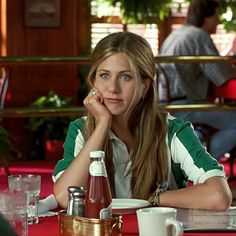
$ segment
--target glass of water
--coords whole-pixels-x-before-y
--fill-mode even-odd
[[[25,192],[27,197],[27,206],[28,220],[28,224],[37,224],[39,221],[38,210],[39,202],[39,198],[41,182],[41,176],[39,175],[25,174],[22,174],[18,175],[12,175],[8,176],[8,185],[10,190],[20,190]]]
[[[8,190],[0,190],[0,214],[7,222],[1,227],[5,227],[4,229],[10,233],[14,235],[13,231],[15,231],[16,235],[21,236],[28,236],[28,232],[27,211],[27,197],[24,191],[16,191],[10,190],[6,189]]]

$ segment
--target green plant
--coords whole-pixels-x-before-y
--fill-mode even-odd
[[[64,140],[65,138],[68,126],[71,119],[68,117],[55,116],[57,117],[33,117],[28,120],[27,127],[30,131],[32,135],[33,145],[32,150],[30,154],[33,159],[41,159],[44,154],[44,144],[46,140]],[[53,91],[49,91],[47,95],[40,97],[33,102],[30,106],[32,108],[42,109],[43,108],[60,108],[67,107],[71,106],[71,97],[61,97]]]
[[[29,130],[35,133],[43,133],[44,138],[52,139],[55,140],[64,138],[65,132],[64,127],[69,124],[68,123],[69,119],[68,118],[57,116],[59,117],[38,117],[30,118],[27,126]],[[39,109],[44,108],[60,108],[67,107],[71,105],[71,98],[69,97],[63,97],[65,98],[60,97],[53,91],[49,91],[48,95],[39,97],[39,98],[34,101],[30,106],[31,108],[35,108]]]
[[[19,153],[14,146],[12,139],[10,135],[6,129],[1,125],[0,126],[0,166],[3,166],[7,174],[9,175],[9,165],[11,160],[16,159],[16,157],[19,157]]]
[[[150,23],[156,22],[159,20],[164,20],[165,17],[169,16],[171,5],[172,0],[118,0],[94,0],[97,2],[98,6],[107,2],[108,6],[115,6],[119,5],[122,16],[121,17],[123,22],[126,23],[139,23],[137,22],[147,23],[152,22]]]
[[[226,31],[236,31],[236,0],[225,0],[221,2],[221,10],[222,22],[224,25],[224,29],[225,27]]]
[[[157,23],[163,20],[170,15],[172,7],[172,0],[93,0],[96,4],[98,6],[104,5],[104,7],[115,6],[120,6],[121,16],[123,23]],[[222,18],[222,22],[224,26],[227,31],[236,31],[236,0],[219,0],[220,6],[220,10]],[[191,2],[191,0],[184,0],[181,2]],[[179,4],[179,10],[181,10],[181,4]]]

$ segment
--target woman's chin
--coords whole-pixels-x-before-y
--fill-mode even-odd
[[[112,115],[113,116],[117,116],[122,115],[126,112],[124,110],[114,109],[109,109],[109,110]]]

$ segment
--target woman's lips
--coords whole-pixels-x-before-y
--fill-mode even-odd
[[[119,103],[123,100],[122,99],[114,98],[105,98],[105,102],[106,101],[109,103],[113,103],[114,104]]]

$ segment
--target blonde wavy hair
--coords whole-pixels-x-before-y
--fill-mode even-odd
[[[137,82],[144,81],[150,78],[151,84],[146,94],[132,111],[128,119],[128,127],[135,140],[135,144],[131,156],[131,170],[132,175],[131,182],[132,198],[148,199],[151,193],[155,191],[157,184],[161,184],[167,180],[168,168],[167,147],[165,142],[167,129],[166,113],[157,106],[157,94],[154,81],[155,75],[155,59],[150,46],[145,39],[135,34],[128,32],[112,33],[101,40],[96,46],[92,54],[91,67],[87,79],[88,84],[92,89],[97,69],[100,63],[108,57],[116,53],[123,53],[129,62],[132,73]],[[114,187],[114,167],[112,157],[112,151],[111,144],[107,135],[104,145],[104,150],[106,153],[106,164],[109,178],[111,182],[111,187]],[[87,116],[86,139],[90,136],[95,128],[95,118],[88,112]]]

